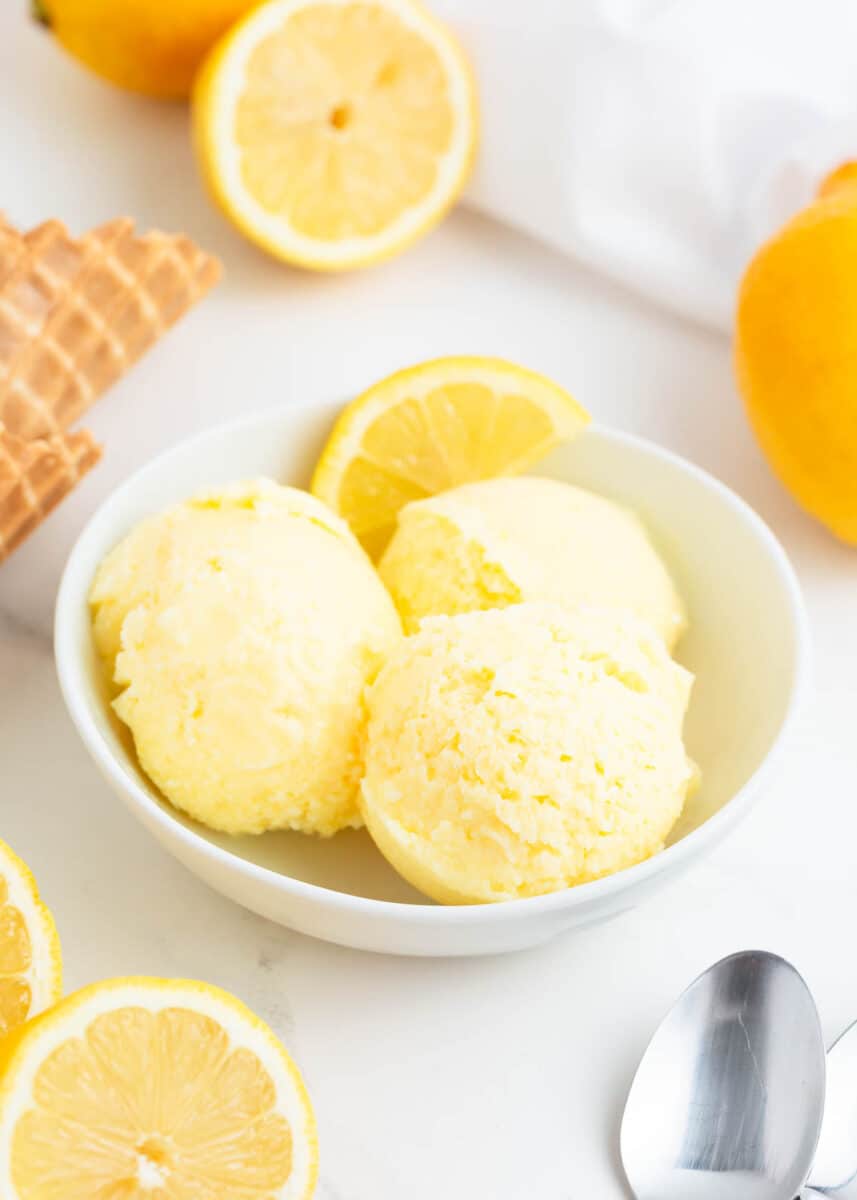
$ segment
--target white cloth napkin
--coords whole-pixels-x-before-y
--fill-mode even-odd
[[[518,227],[690,318],[725,329],[730,325],[736,287],[743,266],[761,241],[812,195],[821,177],[843,160],[857,156],[857,6],[853,0],[434,0],[432,7],[460,33],[476,65],[481,94],[483,138],[477,172],[466,198],[473,206]]]

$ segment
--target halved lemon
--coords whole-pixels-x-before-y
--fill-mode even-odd
[[[0,1039],[33,1016],[56,1002],[62,993],[62,963],[59,939],[52,915],[40,899],[36,883],[29,869],[6,844],[0,841]]]
[[[279,258],[314,269],[333,270],[362,266],[393,255],[437,223],[461,191],[472,164],[477,134],[476,90],[466,57],[454,36],[415,0],[269,0],[240,21],[218,44],[204,64],[194,90],[194,132],[204,174],[217,202],[246,235]]]
[[[589,415],[563,388],[540,374],[500,359],[479,357],[450,357],[430,361],[394,374],[364,392],[345,408],[326,443],[312,479],[312,491],[346,519],[371,555],[378,555],[391,536],[399,510],[407,503],[467,482],[522,472],[560,442],[574,436],[589,422]]]
[[[235,998],[209,985],[187,981],[129,978],[99,983],[74,994],[0,1043],[0,1194],[6,1200],[204,1200],[306,1200],[314,1190],[317,1166],[317,1142],[313,1112],[298,1070],[270,1029]]]

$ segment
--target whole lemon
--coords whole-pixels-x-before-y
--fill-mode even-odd
[[[52,32],[65,49],[101,76],[122,87],[157,97],[180,98],[189,94],[196,69],[211,46],[237,19],[254,6],[257,0],[105,0],[35,0],[34,13]]]
[[[822,186],[815,202],[793,219],[757,253],[744,275],[738,298],[735,352],[737,378],[754,430],[775,472],[800,504],[846,542],[857,544],[857,163],[849,163],[834,173]]]

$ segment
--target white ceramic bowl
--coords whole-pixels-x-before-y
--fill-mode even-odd
[[[596,427],[554,453],[538,472],[592,488],[635,509],[643,517],[671,567],[689,607],[691,626],[678,656],[698,676],[685,730],[689,749],[702,768],[703,782],[662,854],[611,877],[556,894],[486,906],[439,907],[427,902],[391,870],[364,832],[347,832],[327,841],[289,833],[237,838],[214,833],[176,813],[139,770],[127,733],[110,714],[91,637],[87,595],[100,560],[139,519],[209,485],[261,474],[304,486],[339,405],[278,409],[206,433],[175,447],[138,472],[106,500],[83,531],[67,563],[57,602],[55,642],[59,678],[68,708],[83,741],[112,788],[150,832],[185,865],[214,888],[260,914],[310,935],[365,950],[412,955],[462,955],[500,952],[528,946],[629,909],[716,844],[743,815],[771,775],[794,717],[806,672],[808,637],[798,584],[782,548],[761,520],[733,493],[698,468],[640,439]]]

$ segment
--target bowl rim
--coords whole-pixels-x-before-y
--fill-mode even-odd
[[[403,918],[419,925],[453,926],[467,920],[486,927],[515,917],[526,918],[594,905],[666,871],[678,871],[707,845],[716,845],[745,816],[782,757],[807,697],[811,654],[808,618],[797,575],[780,541],[757,512],[733,490],[694,462],[644,437],[592,422],[581,435],[595,434],[672,466],[712,493],[749,526],[768,555],[788,603],[794,639],[795,661],[791,690],[785,712],[770,749],[741,788],[719,810],[678,841],[640,863],[599,879],[547,894],[507,900],[493,904],[453,905],[382,900],[339,891],[285,875],[217,845],[183,823],[154,801],[125,768],[101,736],[80,680],[83,655],[77,652],[72,632],[74,607],[84,599],[81,583],[76,586],[77,566],[114,507],[138,489],[148,476],[156,477],[172,458],[184,456],[197,445],[302,414],[335,414],[343,402],[324,400],[272,406],[200,431],[170,446],[142,465],[103,499],[76,538],[63,570],[55,605],[54,646],[56,669],[64,702],[85,748],[127,805],[163,830],[166,841],[178,840],[193,854],[208,858],[213,866],[246,877],[249,881],[310,903],[365,916]]]

